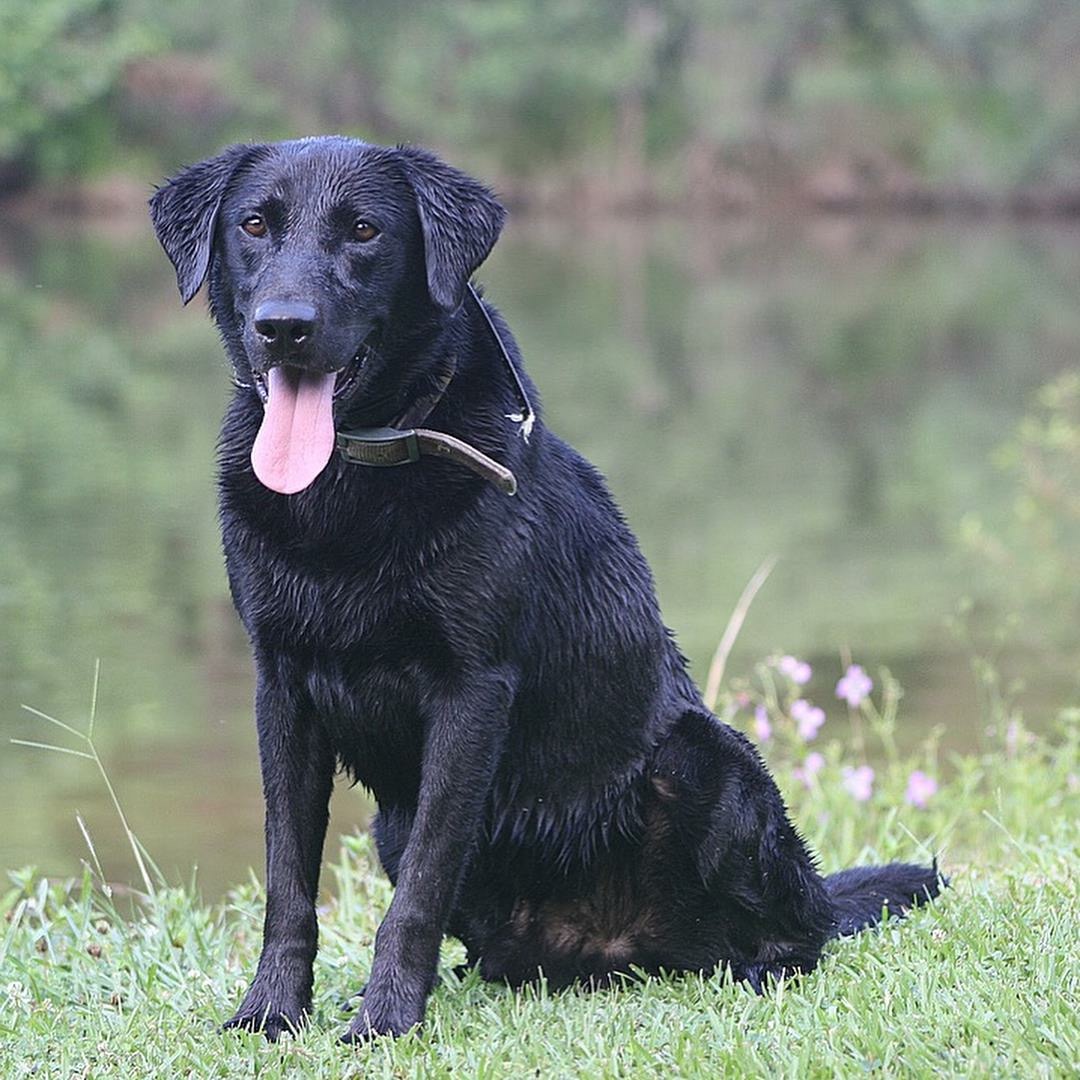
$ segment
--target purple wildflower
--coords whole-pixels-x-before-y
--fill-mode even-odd
[[[1005,746],[1008,756],[1014,757],[1026,747],[1034,743],[1034,736],[1025,729],[1021,721],[1017,719],[1011,719],[1007,726],[1005,736]]]
[[[759,705],[755,708],[754,723],[754,730],[757,741],[760,743],[768,742],[772,736],[772,728],[767,709],[763,705]]]
[[[800,660],[790,655],[785,655],[779,660],[778,665],[780,672],[788,678],[796,685],[801,686],[809,682],[812,675],[812,669],[809,663]]]
[[[871,798],[873,791],[873,785],[875,774],[873,768],[867,765],[863,765],[856,767],[845,766],[842,771],[842,785],[856,801],[865,802]]]
[[[905,795],[905,799],[908,804],[921,809],[925,808],[929,800],[938,791],[938,784],[936,780],[921,770],[915,770],[909,776]]]
[[[851,665],[836,685],[836,696],[846,701],[850,708],[857,708],[868,696],[873,688],[873,682],[860,665]]]
[[[813,705],[805,699],[798,699],[791,704],[790,712],[792,719],[796,721],[799,737],[806,741],[814,739],[825,720],[824,710]]]
[[[812,787],[816,776],[825,765],[825,760],[822,754],[813,751],[806,758],[802,766],[797,766],[793,771],[794,777],[808,788]]]

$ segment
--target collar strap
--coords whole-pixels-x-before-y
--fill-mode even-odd
[[[456,373],[457,357],[451,353],[443,361],[431,380],[431,388],[427,393],[420,396],[392,422],[391,427],[402,429],[414,428],[423,423],[438,404]]]
[[[488,310],[473,286],[470,282],[466,290],[475,304],[499,350],[502,358],[512,378],[521,410],[517,413],[507,414],[507,418],[519,424],[522,437],[527,442],[532,431],[536,417],[521,377]]]
[[[355,431],[337,433],[336,447],[346,460],[353,463],[375,467],[390,467],[417,462],[421,456],[443,457],[463,466],[492,483],[506,495],[515,495],[518,485],[513,472],[465,442],[448,434],[420,428],[403,430],[397,428],[361,428]]]

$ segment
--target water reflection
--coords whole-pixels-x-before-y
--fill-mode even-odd
[[[784,222],[689,223],[663,220],[588,227],[545,221],[515,222],[482,276],[514,326],[544,397],[549,423],[604,469],[654,568],[665,613],[700,676],[741,586],[767,553],[782,560],[751,614],[729,671],[777,648],[813,659],[821,675],[810,691],[827,700],[844,645],[870,667],[886,662],[903,678],[910,729],[946,722],[957,746],[975,738],[975,701],[964,663],[941,627],[958,596],[973,592],[988,613],[1003,606],[1001,584],[972,565],[952,540],[961,515],[1012,498],[988,456],[1020,417],[1034,388],[1072,362],[1080,348],[1077,236],[999,228]],[[86,715],[93,659],[102,657],[99,740],[137,832],[168,874],[186,876],[195,862],[209,894],[261,863],[261,818],[247,649],[228,601],[214,521],[212,452],[227,379],[210,321],[179,309],[169,268],[141,220],[115,233],[57,221],[0,235],[0,356],[6,391],[0,398],[0,650],[5,734],[52,738],[16,709],[23,700],[74,723]],[[47,873],[70,873],[82,853],[73,811],[84,811],[110,874],[129,878],[132,869],[99,782],[83,762],[9,746],[0,757],[0,865],[34,862]],[[334,802],[334,827],[351,828],[367,812],[358,792],[340,792]],[[1053,672],[1051,641],[1022,660],[1028,671]]]

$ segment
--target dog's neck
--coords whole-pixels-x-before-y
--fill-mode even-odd
[[[425,392],[420,392],[391,425],[395,429],[414,428],[422,425],[441,400],[457,370],[457,353],[452,351],[445,354],[438,363],[437,367],[427,378],[431,388]]]
[[[467,442],[447,433],[420,427],[441,401],[457,371],[457,354],[452,350],[443,354],[434,371],[424,378],[429,388],[418,392],[389,427],[364,427],[338,432],[337,449],[344,459],[353,464],[374,467],[392,467],[414,463],[426,455],[446,458],[486,479],[508,495],[516,494],[517,481],[512,471]],[[474,289],[469,284],[466,299],[478,310],[510,377],[519,408],[505,415],[506,419],[519,425],[520,436],[527,442],[535,422],[535,414],[525,386],[493,320]]]

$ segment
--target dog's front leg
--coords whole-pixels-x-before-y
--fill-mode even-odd
[[[304,1023],[310,1007],[317,933],[315,904],[334,768],[334,756],[321,725],[309,714],[305,714],[287,687],[276,685],[260,671],[256,700],[256,716],[266,812],[266,848],[267,898],[262,951],[254,980],[237,1012],[224,1026],[260,1030],[273,1041],[285,1030],[295,1029]]]
[[[360,1009],[343,1038],[348,1043],[384,1034],[400,1035],[422,1021],[428,996],[436,979],[439,948],[457,893],[481,829],[486,804],[505,737],[512,688],[509,679],[494,674],[483,680],[472,679],[466,693],[441,697],[433,709],[425,741],[417,812],[400,864],[395,895],[376,936],[373,966]]]

